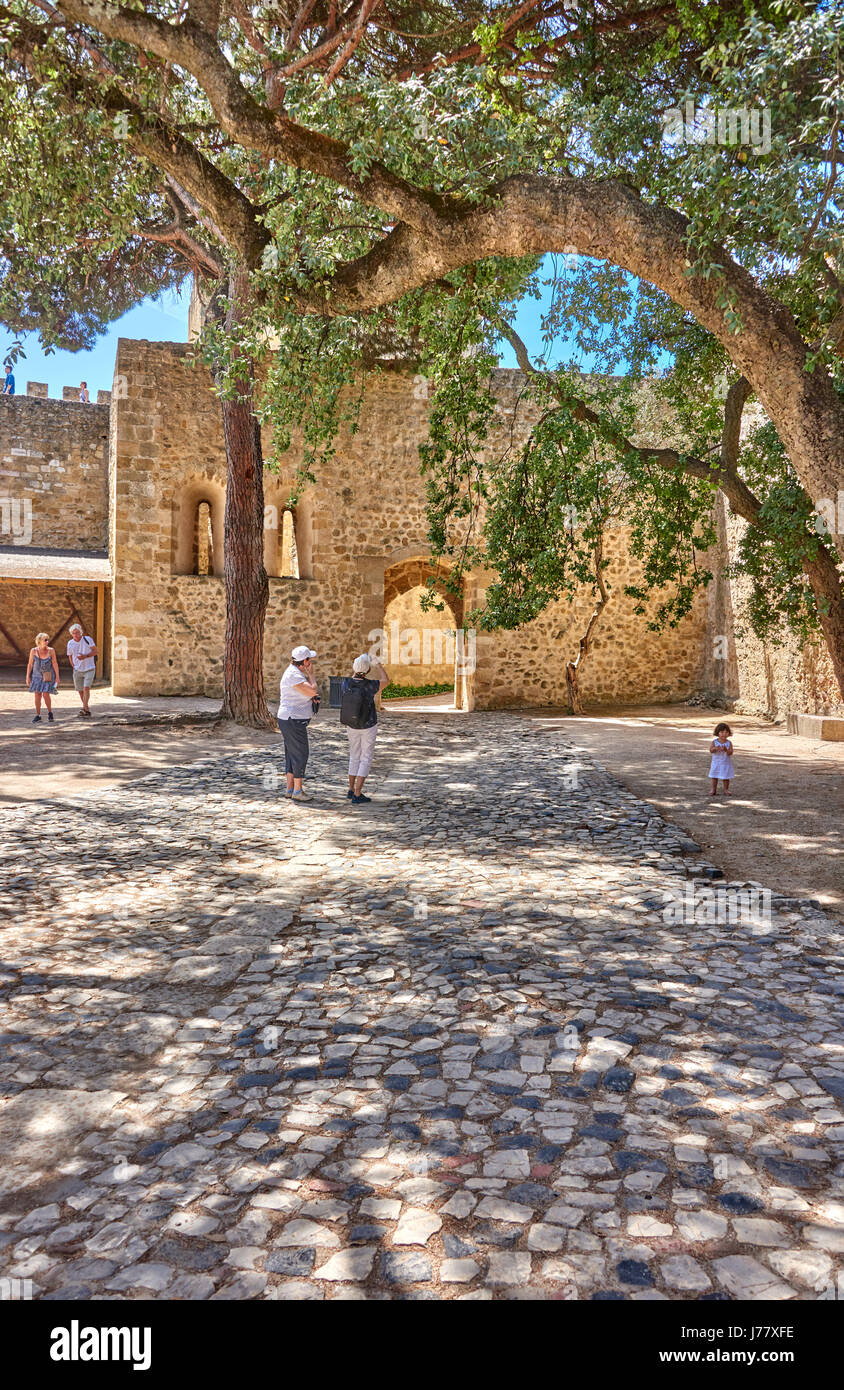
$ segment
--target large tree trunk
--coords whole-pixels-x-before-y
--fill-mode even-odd
[[[817,603],[820,624],[842,698],[844,701],[844,591],[840,574],[826,546],[821,548],[815,558],[804,557],[805,572]]]
[[[266,702],[263,675],[264,622],[269,589],[263,554],[263,464],[259,424],[254,413],[254,376],[251,362],[244,364],[234,398],[224,396],[222,406],[227,468],[224,561],[226,600],[226,622],[222,716],[251,727],[271,729],[275,726]],[[244,309],[248,280],[245,272],[235,272],[231,281],[228,321],[231,328]]]

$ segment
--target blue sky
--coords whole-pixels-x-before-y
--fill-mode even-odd
[[[181,293],[167,292],[158,301],[146,300],[116,321],[91,351],[73,353],[60,350],[47,356],[41,350],[36,334],[24,335],[23,341],[26,359],[19,358],[14,368],[17,393],[25,394],[27,381],[48,382],[50,396],[60,398],[65,385],[77,386],[82,379],[87,382],[91,398],[96,399],[96,390],[111,390],[114,371],[117,339],[122,337],[160,341],[186,342],[187,338],[187,318],[190,290],[188,283]],[[0,343],[5,351],[11,344],[14,336],[4,329],[0,333]]]
[[[92,400],[98,390],[111,390],[118,337],[164,341],[186,342],[187,338],[187,319],[190,289],[187,282],[181,292],[167,292],[157,300],[148,299],[116,321],[89,352],[70,353],[62,350],[45,356],[35,334],[24,335],[23,341],[26,359],[19,358],[14,369],[17,393],[25,394],[27,381],[47,382],[50,397],[61,398],[63,386],[78,386],[82,380],[86,380]],[[523,303],[517,319],[517,328],[533,355],[541,355],[540,316],[545,302],[528,297]],[[501,364],[506,367],[516,367],[516,359],[509,344],[503,343],[501,353]],[[13,340],[13,334],[0,329],[0,347],[5,353]]]

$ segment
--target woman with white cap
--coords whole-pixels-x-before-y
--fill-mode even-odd
[[[295,801],[303,801],[311,799],[302,786],[309,754],[309,745],[307,727],[314,711],[313,702],[320,694],[314,678],[312,660],[318,653],[301,644],[293,649],[290,664],[282,675],[280,686],[280,701],[278,713],[278,725],[284,739],[285,753],[286,795]]]
[[[353,663],[353,675],[344,679],[341,686],[340,722],[346,727],[349,744],[349,786],[346,797],[355,805],[371,801],[362,791],[364,781],[370,770],[377,733],[377,714],[374,697],[389,683],[389,677],[381,664],[373,661],[369,654],[360,654]]]

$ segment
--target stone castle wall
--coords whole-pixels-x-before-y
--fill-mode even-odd
[[[108,534],[108,460],[109,406],[20,396],[0,397],[0,498],[26,504],[31,517],[31,536],[24,543],[37,547],[91,551],[106,551]],[[0,545],[17,544],[7,521],[5,534],[0,535]],[[19,506],[9,514],[15,519],[15,529],[20,530],[22,513]]]
[[[32,546],[110,551],[113,573],[111,635],[116,694],[220,694],[225,616],[222,546],[225,467],[220,411],[205,370],[193,363],[189,345],[120,340],[114,374],[120,386],[109,407],[22,397],[0,399],[1,498],[32,498]],[[427,435],[427,401],[408,376],[381,377],[366,393],[356,433],[342,433],[333,457],[298,500],[294,516],[299,578],[288,577],[291,547],[279,533],[298,458],[295,442],[277,475],[265,473],[265,554],[271,588],[266,622],[265,676],[271,700],[292,647],[303,640],[318,649],[317,672],[326,695],[328,676],[342,674],[376,629],[423,632],[462,624],[482,601],[491,576],[473,571],[448,611],[421,613],[418,600],[428,555],[424,484],[418,468],[418,446]],[[789,711],[838,712],[842,706],[824,649],[764,646],[743,629],[744,589],[727,570],[742,524],[718,507],[719,543],[704,560],[716,578],[678,628],[652,634],[622,589],[642,575],[620,525],[608,533],[610,603],[602,616],[581,676],[582,698],[591,703],[672,701],[700,692],[725,705],[782,720]],[[565,704],[565,661],[574,657],[593,604],[587,593],[550,606],[538,619],[515,632],[477,633],[477,668],[461,687],[463,697],[481,708]],[[38,629],[57,630],[73,603],[87,627],[94,623],[91,586],[28,583],[0,585],[4,625],[27,651]],[[532,426],[530,411],[514,409],[520,386],[520,373],[501,370],[495,376],[501,408],[499,428],[518,443]],[[425,658],[424,647],[410,664],[391,649],[384,664],[397,684],[426,684],[449,679],[450,665]],[[196,515],[200,503],[211,524],[207,574],[196,574]]]
[[[699,595],[690,614],[675,628],[656,633],[647,628],[647,617],[635,614],[633,601],[624,595],[624,585],[642,582],[641,563],[629,551],[629,528],[618,523],[606,529],[605,554],[609,562],[604,577],[611,598],[600,617],[578,677],[582,697],[585,703],[657,703],[684,699],[696,691],[700,682],[706,636],[707,610],[704,595]],[[584,590],[570,602],[562,600],[548,606],[537,619],[512,632],[478,633],[474,697],[479,708],[498,708],[519,705],[566,706],[565,662],[577,658],[580,640],[594,607],[594,596]],[[517,446],[525,442],[536,418],[536,407],[516,406],[522,394],[522,375],[516,371],[497,372],[501,412],[499,432]],[[489,575],[472,575],[466,596],[467,611],[481,604]]]
[[[719,546],[709,563],[715,576],[709,592],[708,636],[705,648],[701,689],[729,708],[778,721],[784,720],[789,713],[843,714],[844,707],[829,655],[821,640],[803,644],[786,631],[780,643],[759,640],[750,629],[746,614],[751,581],[729,573],[729,559],[735,554],[747,523],[731,514],[722,495],[715,504]]]
[[[599,620],[578,678],[584,703],[664,703],[686,699],[700,687],[706,631],[706,603],[703,595],[699,596],[690,614],[675,628],[656,633],[647,630],[646,619],[634,613],[632,602],[622,594],[624,585],[641,579],[639,564],[626,549],[627,531],[620,526],[607,548],[610,561],[604,576],[611,597]],[[594,608],[594,600],[585,593],[577,595],[571,604],[560,602],[550,605],[538,619],[514,631],[477,634],[477,670],[474,683],[475,699],[479,708],[502,708],[515,705],[564,706],[567,700],[565,662],[577,658],[579,641]]]
[[[188,346],[120,340],[116,369],[123,386],[112,408],[114,681],[117,694],[220,693],[225,604],[222,576],[176,574],[183,503],[224,487],[225,465],[219,409],[204,370],[191,364]],[[325,689],[328,676],[346,672],[352,655],[368,646],[369,632],[385,626],[385,573],[389,598],[397,572],[418,586],[417,562],[428,555],[424,484],[418,469],[418,445],[427,435],[427,403],[406,376],[388,374],[366,393],[356,433],[342,433],[331,462],[320,467],[317,483],[303,493],[295,514],[300,574],[299,579],[271,577],[266,625],[265,675],[271,698],[293,645],[306,641],[318,651],[317,673]],[[703,604],[672,634],[651,634],[621,592],[623,583],[640,575],[621,528],[611,536],[609,577],[614,594],[583,676],[583,697],[593,700],[665,700],[691,694],[699,681],[706,614]],[[479,635],[473,697],[480,708],[522,703],[555,704],[564,701],[564,655],[574,655],[590,601],[553,604],[542,617],[519,632]],[[277,477],[266,475],[266,502],[281,515],[298,462],[294,444]],[[390,676],[406,684],[426,683],[440,671],[387,661]],[[518,373],[501,371],[497,382],[503,410],[501,429],[510,428],[506,413],[518,388]],[[482,593],[481,576],[467,584],[466,611]],[[446,614],[427,621],[449,627]],[[531,427],[527,414],[518,429]]]
[[[119,694],[220,693],[225,607],[223,577],[175,574],[180,501],[186,493],[225,487],[225,463],[219,407],[205,371],[191,365],[188,346],[120,340],[116,368],[125,385],[114,406],[112,453],[113,481],[112,561],[115,575],[113,610],[115,691]],[[304,640],[319,650],[318,671],[321,680],[346,671],[351,656],[366,647],[369,631],[384,624],[384,570],[394,563],[426,554],[419,470],[406,466],[425,430],[425,402],[407,401],[406,383],[388,381],[376,400],[365,401],[358,435],[341,440],[334,458],[296,508],[296,526],[300,579],[271,577],[265,632],[265,675],[271,695],[294,645]],[[296,460],[293,452],[278,477],[265,474],[265,503],[280,516],[290,491]]]

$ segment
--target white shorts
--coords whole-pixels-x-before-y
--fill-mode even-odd
[[[353,777],[365,777],[371,768],[378,725],[374,724],[371,728],[357,729],[346,727],[349,743],[349,775]]]

